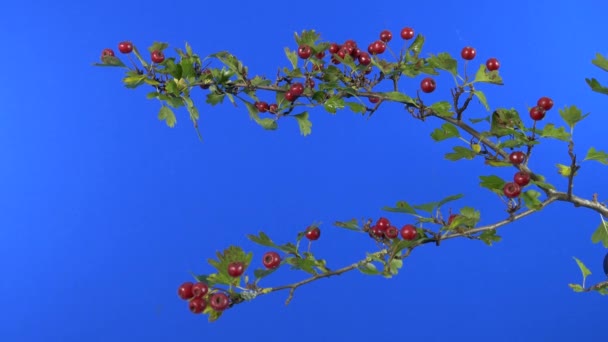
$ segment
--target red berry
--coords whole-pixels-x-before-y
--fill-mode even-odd
[[[233,262],[228,265],[228,270],[227,268],[228,274],[232,277],[239,277],[244,273],[245,267],[243,263],[241,262]]]
[[[342,47],[335,55],[336,55],[342,59],[344,59],[346,55],[350,55],[350,51],[346,47]]]
[[[151,58],[152,62],[157,63],[161,63],[164,61],[165,57],[163,52],[158,50],[156,50],[151,53]]]
[[[460,216],[456,214],[451,214],[448,219],[448,220],[447,224],[450,225],[456,217]]]
[[[314,56],[318,59],[323,59],[325,57],[325,53],[326,52],[322,51],[318,53]]]
[[[298,82],[291,85],[289,91],[296,96],[299,96],[303,94],[304,88],[303,84]]]
[[[530,180],[530,176],[529,174],[525,172],[520,171],[514,174],[514,182],[518,185],[522,187],[523,187],[529,184]]]
[[[193,296],[193,283],[191,282],[183,282],[178,289],[178,295],[181,299],[186,300],[191,299]]]
[[[380,34],[380,40],[386,43],[388,43],[392,38],[392,33],[388,30],[383,30]]]
[[[216,311],[222,311],[226,309],[229,305],[229,300],[228,296],[224,293],[217,292],[212,295],[211,296],[209,300],[209,305]]]
[[[509,159],[512,164],[517,165],[521,164],[524,162],[525,158],[526,157],[524,153],[520,151],[514,151],[509,155]]]
[[[290,102],[294,102],[297,98],[298,96],[293,93],[294,92],[288,91],[285,94],[285,99]]]
[[[552,99],[548,97],[542,97],[537,101],[537,105],[540,107],[541,107],[546,111],[550,110],[553,107],[554,103]]]
[[[402,39],[407,40],[412,39],[414,36],[414,31],[413,29],[409,27],[406,27],[401,30],[400,34],[402,38]]]
[[[309,227],[306,232],[306,238],[307,238],[312,241],[317,240],[319,239],[321,232],[319,228],[317,227]]]
[[[361,65],[365,65],[366,66],[370,64],[371,62],[371,58],[369,54],[365,52],[361,52],[358,57],[358,60]]]
[[[209,289],[207,284],[202,282],[198,282],[192,286],[192,289],[193,297],[198,298],[202,298],[207,294]]]
[[[486,67],[488,70],[489,71],[494,71],[499,69],[500,68],[500,64],[497,58],[491,58],[486,61]]]
[[[380,100],[380,98],[375,96],[370,96],[368,99],[371,103],[375,104],[379,102]]]
[[[413,240],[416,238],[417,234],[416,228],[413,225],[409,224],[408,224],[403,226],[400,233],[401,233],[401,237],[405,240]]]
[[[503,190],[504,195],[508,198],[513,198],[518,197],[521,193],[521,188],[518,184],[513,182],[509,182],[504,185]]]
[[[379,40],[378,40],[374,42],[373,42],[368,49],[368,52],[369,50],[371,54],[382,54],[386,49],[386,45],[383,41]],[[370,47],[371,49],[373,51],[370,51]]]
[[[377,220],[376,225],[376,226],[380,227],[382,230],[386,230],[389,226],[390,228],[390,222],[387,218],[383,217],[381,217]]]
[[[542,120],[545,116],[546,112],[546,110],[539,106],[534,106],[536,107],[531,108],[529,113],[531,118],[536,121]]]
[[[351,57],[353,57],[353,59],[357,59],[360,55],[363,52],[358,48],[354,48],[352,52],[351,53]]]
[[[298,49],[298,56],[303,59],[308,59],[312,54],[312,50],[310,46],[306,45],[300,45]]]
[[[269,107],[268,111],[273,114],[276,114],[278,111],[278,105],[276,104],[270,104]]]
[[[133,46],[131,42],[127,41],[124,41],[119,43],[118,48],[121,53],[126,54],[131,53],[133,49]]]
[[[436,88],[436,83],[434,79],[429,77],[426,78],[422,80],[420,85],[423,92],[428,93],[429,93],[433,92]]]
[[[472,60],[474,59],[476,55],[476,51],[473,47],[467,46],[468,47],[464,47],[461,52],[461,57],[466,60]]]
[[[107,57],[111,56],[115,56],[114,50],[107,48],[103,50],[101,56],[101,60],[104,61],[104,58]]]
[[[353,40],[346,40],[343,45],[345,46],[349,46],[353,48],[357,48],[357,43]]]
[[[263,101],[256,101],[254,104],[256,108],[257,108],[260,113],[264,113],[268,111],[269,109],[269,104]]]
[[[191,312],[195,314],[199,314],[203,312],[206,307],[207,303],[206,302],[203,298],[193,298],[189,303],[189,308]]]
[[[376,225],[372,227],[371,226],[370,233],[373,237],[377,237],[380,238],[384,236],[385,230],[384,230],[380,227]]]
[[[281,260],[280,256],[277,252],[271,251],[270,252],[266,252],[263,257],[263,265],[268,269],[273,269],[277,268],[280,264]]]
[[[337,53],[340,49],[340,45],[339,45],[336,43],[332,43],[329,48],[328,51],[332,54],[333,54]]]
[[[385,233],[384,233],[386,237],[390,239],[394,239],[398,237],[399,233],[399,231],[396,227],[392,226],[390,226],[390,227],[386,229]]]

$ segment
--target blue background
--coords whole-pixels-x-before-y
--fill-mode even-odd
[[[334,3],[327,1],[286,2],[108,1],[93,2],[27,1],[7,3],[0,12],[3,76],[0,140],[3,162],[0,171],[0,341],[185,341],[190,340],[323,341],[395,338],[417,341],[605,341],[605,299],[598,294],[574,294],[566,284],[580,281],[580,273],[572,257],[579,256],[594,272],[589,281],[602,281],[601,263],[605,250],[589,240],[599,221],[598,214],[559,203],[500,230],[503,241],[491,247],[464,238],[417,249],[396,278],[367,277],[355,272],[302,287],[288,307],[283,303],[288,293],[275,293],[229,311],[216,324],[208,324],[203,316],[193,316],[176,296],[177,286],[193,272],[208,273],[207,257],[233,243],[254,250],[257,261],[264,250],[246,241],[245,235],[263,230],[277,241],[286,242],[311,222],[322,221],[323,234],[313,250],[335,268],[358,260],[375,246],[369,238],[333,227],[331,221],[385,215],[379,208],[403,200],[419,204],[461,192],[467,197],[451,206],[453,210],[468,205],[482,210],[482,224],[505,218],[502,201],[478,185],[478,175],[496,174],[509,179],[514,170],[484,168],[481,160],[452,163],[442,158],[455,142],[435,145],[428,135],[438,122],[417,122],[397,106],[388,106],[368,120],[345,109],[333,117],[320,110],[312,111],[313,135],[301,138],[295,121],[285,120],[277,132],[264,131],[249,119],[244,107],[206,107],[202,91],[195,96],[202,112],[201,127],[206,143],[200,144],[184,111],[179,111],[177,128],[169,129],[156,118],[159,103],[144,99],[148,89],[128,90],[121,85],[122,70],[92,68],[102,49],[130,39],[143,50],[154,41],[165,41],[178,48],[188,41],[200,56],[227,49],[243,60],[253,74],[275,75],[277,66],[288,66],[283,47],[295,48],[293,32],[311,28],[321,32],[324,39],[340,42],[354,38],[366,47],[384,28],[394,31],[393,47],[400,48],[399,29],[410,25],[428,38],[423,53],[450,52],[457,57],[465,44],[477,47],[476,66],[490,57],[499,57],[505,86],[482,86],[492,107],[514,107],[523,113],[541,96],[552,96],[556,108],[575,104],[592,115],[575,129],[576,150],[582,157],[590,146],[607,151],[605,135],[607,97],[591,92],[583,79],[592,76],[608,82],[608,76],[590,63],[596,52],[606,53],[604,1],[416,2],[385,1]],[[568,163],[565,144],[552,141],[537,149],[529,165],[563,189],[566,181],[555,173],[555,162]],[[588,198],[594,191],[608,197],[606,170],[600,163],[584,163],[574,192]],[[451,78],[443,76],[429,102],[447,97]],[[286,270],[265,281],[269,287],[299,278]],[[477,102],[466,115],[477,117],[488,115]],[[409,222],[409,216],[387,215],[399,226]],[[401,86],[412,94],[419,78]],[[546,119],[562,124],[555,108]]]

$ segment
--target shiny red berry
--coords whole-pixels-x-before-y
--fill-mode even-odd
[[[268,111],[269,110],[269,106],[267,102],[261,101],[256,101],[254,104],[257,109],[260,113],[264,113]]]
[[[229,307],[229,299],[227,295],[224,293],[218,292],[213,294],[212,294],[209,300],[209,305],[216,311],[222,311]]]
[[[317,227],[309,227],[306,232],[306,238],[312,241],[317,240],[318,240],[321,234],[321,232],[319,228]]]
[[[162,51],[156,50],[151,53],[151,58],[152,62],[157,63],[157,64],[162,63],[165,59],[164,53]]]
[[[376,225],[377,226],[381,228],[381,229],[386,230],[391,225],[389,220],[388,219],[384,217],[381,217],[377,220]]]
[[[518,184],[513,182],[509,182],[504,185],[503,190],[504,195],[508,198],[513,198],[518,197],[521,193],[521,188]]]
[[[133,50],[133,45],[131,42],[127,41],[124,41],[119,43],[118,48],[121,53],[126,54],[131,53]]]
[[[546,110],[543,108],[539,106],[536,106],[531,108],[529,113],[531,118],[536,121],[542,120],[545,116],[546,114]]]
[[[515,173],[514,178],[514,182],[520,186],[523,187],[529,184],[529,183],[531,179],[530,175],[527,173],[522,171],[518,171],[520,172]]]
[[[208,292],[209,288],[207,284],[202,282],[198,282],[192,286],[192,289],[193,297],[198,298],[203,298]]]
[[[380,34],[380,40],[386,43],[388,43],[392,38],[392,33],[388,30],[383,30]]]
[[[384,233],[386,237],[390,239],[394,239],[398,237],[399,233],[399,231],[396,227],[392,226],[389,226]]]
[[[542,97],[537,101],[537,105],[542,108],[546,111],[550,110],[553,107],[554,103],[552,99],[548,97]]]
[[[342,47],[336,43],[332,43],[329,48],[328,51],[332,54],[333,54],[337,53],[340,49]]]
[[[241,262],[233,262],[228,265],[228,270],[227,268],[228,274],[232,277],[239,277],[244,273],[245,267],[243,263]]]
[[[385,230],[380,227],[376,225],[375,225],[370,228],[370,234],[374,237],[380,238],[384,237]]]
[[[401,30],[400,35],[402,39],[407,40],[412,39],[414,36],[414,32],[413,28],[407,27],[406,27]]]
[[[297,52],[299,57],[303,59],[308,59],[312,54],[312,50],[310,46],[306,45],[300,45]]]
[[[298,82],[291,85],[289,91],[296,96],[299,96],[303,94],[304,88],[303,84],[299,82]]]
[[[497,58],[491,58],[486,61],[486,67],[488,70],[489,71],[494,71],[499,69],[500,68],[500,64]]]
[[[280,255],[277,252],[271,251],[267,252],[263,255],[263,265],[268,269],[274,269],[278,267],[280,265],[281,259]]]
[[[270,104],[269,107],[268,111],[273,114],[276,114],[278,111],[278,105],[276,104]]]
[[[430,93],[434,91],[436,88],[436,83],[434,79],[429,77],[426,78],[421,81],[420,87],[421,85],[421,90],[426,93]]]
[[[380,100],[380,98],[375,96],[370,96],[368,99],[371,103],[375,104],[379,102]]]
[[[509,155],[509,159],[512,164],[517,165],[521,164],[525,161],[525,157],[526,157],[524,153],[520,151],[514,151]]]
[[[109,48],[107,48],[103,50],[101,55],[101,59],[103,62],[105,57],[115,56],[115,54],[113,50]]]
[[[294,92],[288,91],[285,94],[285,99],[290,102],[294,102],[297,98],[298,96],[293,93]]]
[[[417,233],[416,229],[413,225],[409,224],[403,226],[400,232],[401,233],[401,237],[405,240],[413,240],[417,237]]]
[[[207,303],[206,302],[203,298],[197,298],[199,297],[192,299],[189,303],[189,308],[191,312],[195,314],[199,314],[203,312],[206,307]]]
[[[178,295],[181,299],[186,300],[190,299],[193,297],[193,293],[192,289],[194,284],[191,282],[183,282],[178,289]]]
[[[367,66],[368,65],[371,63],[371,59],[370,55],[366,52],[361,52],[358,57],[359,64]]]
[[[476,55],[476,51],[473,47],[467,46],[468,47],[464,47],[461,51],[461,57],[466,60],[472,60],[474,59]]]

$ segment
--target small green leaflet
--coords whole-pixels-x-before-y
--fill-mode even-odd
[[[206,103],[207,103],[213,106],[219,104],[223,103],[224,97],[225,99],[225,94],[221,94],[209,93],[208,95],[207,93]]]
[[[345,103],[344,99],[338,96],[331,96],[326,102],[325,100],[324,106],[325,110],[332,114],[336,113],[338,109],[342,109],[345,107]]]
[[[363,274],[368,275],[377,275],[382,273],[376,268],[376,267],[373,263],[369,262],[358,267],[359,271]]]
[[[473,150],[459,146],[454,146],[456,147],[453,147],[454,152],[446,153],[445,158],[452,161],[456,161],[462,159],[472,159],[477,155]]]
[[[312,123],[309,119],[309,114],[308,112],[305,112],[295,115],[292,116],[297,120],[301,135],[304,136],[311,134],[311,131]]]
[[[596,230],[593,234],[591,239],[593,243],[599,243],[601,242],[605,248],[608,248],[608,222],[607,222],[602,219],[602,221]]]
[[[409,96],[403,93],[396,91],[392,91],[390,92],[382,93],[385,97],[393,101],[397,102],[406,103],[412,105],[417,106],[415,100]]]
[[[488,123],[492,122],[490,121],[490,117],[489,115],[483,118],[470,118],[469,121],[474,124],[484,121],[488,122]]]
[[[278,128],[278,124],[276,120],[271,118],[265,118],[259,119],[261,118],[256,118],[255,121],[257,123],[266,130],[275,130]]]
[[[569,287],[573,289],[574,292],[583,292],[584,290],[583,286],[578,284],[568,284]]]
[[[275,269],[258,269],[254,270],[255,284],[256,284],[263,278],[275,272],[278,268],[273,268]]]
[[[124,79],[123,77],[123,82],[127,88],[135,88],[143,84],[145,81],[147,77],[146,75],[140,75],[135,72],[128,72],[126,77]]]
[[[593,160],[597,161],[605,165],[608,165],[608,153],[601,151],[597,150],[593,147],[590,147],[584,160],[582,161]]]
[[[172,128],[175,126],[176,122],[176,117],[174,113],[169,107],[165,106],[161,106],[161,108],[158,114],[158,118],[159,120],[163,120],[166,122],[167,126]]]
[[[457,61],[451,57],[448,53],[440,53],[435,56],[431,54],[429,58],[427,58],[428,64],[434,68],[449,71],[453,76],[457,76]]]
[[[366,106],[360,103],[354,102],[346,102],[346,106],[347,104],[352,112],[353,111],[355,113],[360,113],[364,114],[367,111]]]
[[[420,53],[425,41],[425,37],[423,35],[419,34],[418,34],[412,43],[408,48],[407,50],[413,52],[413,55],[417,58]]]
[[[499,74],[498,75],[498,71],[494,71],[488,72],[487,71],[485,64],[481,64],[477,72],[474,80],[473,83],[479,82],[490,83],[499,85],[503,85],[503,81]]]
[[[102,63],[93,63],[94,66],[105,67],[126,67],[124,63],[118,58],[114,56],[106,56],[102,58]]]
[[[447,203],[458,200],[459,199],[465,196],[461,194],[456,194],[458,195],[452,195],[445,198],[437,202],[432,202],[424,204],[418,205],[416,205],[412,206],[416,209],[424,211],[432,214],[434,210],[441,207]]]
[[[263,246],[270,247],[278,248],[278,247],[268,236],[268,235],[263,232],[259,232],[258,236],[250,234],[246,236],[248,239],[255,243]]]
[[[596,58],[592,60],[592,64],[604,70],[604,71],[608,71],[608,59],[607,59],[602,55],[600,53],[596,53]]]
[[[350,221],[346,221],[342,222],[338,221],[334,222],[334,225],[338,227],[352,230],[359,231],[361,230],[356,219],[351,219]]]
[[[450,123],[446,122],[440,128],[436,128],[431,134],[432,139],[437,142],[445,140],[450,138],[459,137],[460,135],[458,130],[455,125],[454,125]]]
[[[392,259],[389,264],[388,266],[388,270],[390,273],[390,275],[385,275],[385,277],[390,278],[390,276],[398,274],[399,269],[403,266],[403,261],[399,259]]]
[[[487,111],[489,111],[491,110],[486,97],[484,93],[480,91],[477,90],[472,93],[478,98],[478,99],[480,103],[484,106]],[[475,119],[471,119],[471,121],[473,120]]]
[[[556,128],[554,124],[547,124],[539,133],[541,137],[546,138],[554,138],[563,141],[567,142],[569,141],[571,137],[570,133],[566,132],[564,128],[565,127],[562,127]]]
[[[586,78],[585,80],[592,90],[598,93],[608,95],[608,87],[605,87],[601,85],[597,79],[593,78]]]
[[[494,229],[490,229],[492,230],[487,230],[483,232],[479,235],[480,240],[481,240],[486,244],[489,246],[492,246],[493,242],[497,242],[501,241],[502,238],[496,234],[496,230]]]
[[[292,69],[296,69],[297,67],[298,56],[297,55],[295,51],[291,51],[288,47],[285,47],[284,50],[286,55],[290,62],[292,66]]]
[[[575,257],[573,257],[580,269],[583,277],[582,286],[583,289],[585,286],[586,278],[593,273],[584,265],[584,263],[577,258]]]
[[[503,188],[506,182],[501,178],[497,176],[493,175],[489,176],[480,176],[481,181],[480,186],[488,189],[500,195],[504,194],[503,193]]]
[[[142,65],[143,67],[147,69],[148,67],[148,63],[143,59],[136,46],[134,44],[133,47],[133,52],[136,57]]]
[[[571,129],[579,122],[586,118],[589,114],[589,113],[583,115],[581,110],[575,106],[573,105],[574,106],[566,107],[563,109],[559,109],[559,113],[563,120],[568,124]]]
[[[556,164],[556,166],[558,169],[558,173],[563,176],[565,177],[569,177],[571,172],[570,166],[565,165],[561,164]],[[576,176],[576,173],[575,174]]]
[[[401,201],[397,202],[396,207],[388,207],[386,206],[381,209],[385,211],[400,213],[413,214],[415,215],[416,213],[415,209],[406,202],[404,201]]]
[[[452,106],[449,102],[445,101],[441,101],[433,104],[429,107],[436,114],[441,117],[449,117],[453,115],[454,114],[451,110]]]
[[[164,51],[169,45],[168,43],[160,42],[154,42],[149,48],[148,46],[148,50],[151,54],[154,51]]]
[[[541,208],[542,204],[539,198],[541,194],[537,191],[533,190],[527,190],[521,194],[521,196],[527,208],[533,210],[537,210]]]

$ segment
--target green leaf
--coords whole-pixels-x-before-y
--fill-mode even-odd
[[[539,133],[541,137],[546,138],[554,138],[559,140],[568,142],[569,141],[571,137],[570,133],[566,132],[564,128],[565,127],[562,127],[556,128],[555,125],[550,123],[550,124],[545,125],[545,126]]]
[[[492,230],[487,230],[483,232],[479,235],[480,240],[484,241],[483,242],[489,246],[492,246],[493,243],[501,241],[502,237],[498,236],[495,229],[490,229]]]
[[[400,259],[392,259],[389,264],[389,270],[390,274],[394,275],[398,274],[398,271],[402,268],[403,264],[403,261]]]
[[[225,94],[221,94],[209,93],[206,98],[206,103],[213,105],[222,104],[225,97]]]
[[[145,75],[140,75],[134,72],[129,72],[127,77],[123,78],[123,82],[127,88],[135,88],[143,84],[144,84],[144,80],[148,77]]]
[[[599,243],[601,242],[604,247],[608,249],[608,223],[603,220],[602,221],[596,230],[593,234],[591,239],[593,243]]]
[[[601,151],[597,150],[593,147],[590,147],[584,160],[582,161],[593,160],[597,161],[605,165],[608,165],[608,153]]]
[[[503,194],[503,188],[506,182],[501,178],[497,176],[493,175],[489,176],[479,176],[480,180],[481,178],[481,184],[480,182],[481,187],[487,188],[488,189],[500,195]]]
[[[310,120],[309,119],[309,114],[308,112],[305,112],[295,115],[292,116],[297,120],[301,135],[304,136],[311,134],[311,130],[312,124]]]
[[[175,126],[176,122],[176,117],[174,113],[169,107],[165,106],[161,106],[161,108],[158,115],[158,119],[160,120],[164,120],[168,126],[172,128]]]
[[[143,67],[147,69],[148,67],[148,63],[142,57],[137,47],[133,43],[133,52],[136,57],[142,65]]]
[[[512,163],[508,162],[491,160],[487,160],[486,159],[485,164],[489,165],[493,167],[512,167],[513,165]]]
[[[488,72],[486,68],[485,64],[481,64],[477,72],[474,80],[473,83],[479,82],[496,84],[499,85],[503,85],[503,81],[502,79],[498,73],[498,71],[494,71]]]
[[[573,105],[574,106],[566,107],[563,109],[559,109],[559,111],[560,115],[565,122],[569,125],[571,129],[579,122],[585,118],[590,114],[588,113],[584,115],[583,115],[581,110],[575,106]]]
[[[247,235],[247,238],[251,241],[255,243],[263,246],[270,247],[278,248],[278,246],[270,239],[268,235],[263,232],[259,232],[257,236],[251,234]]]
[[[491,128],[490,133],[495,136],[498,137],[519,133],[514,129],[516,128],[522,129],[525,127],[518,113],[515,109],[510,109],[500,108],[495,110],[492,114],[491,121]]]
[[[451,57],[449,53],[440,53],[436,56],[431,55],[427,60],[432,67],[450,72],[452,75],[457,76],[458,72],[457,71],[457,61]]]
[[[473,93],[478,99],[480,103],[484,106],[487,111],[489,111],[491,110],[488,104],[487,99],[484,93],[480,91],[476,90],[477,91],[473,91]],[[471,121],[473,120],[475,119],[471,119]],[[473,123],[475,123],[474,121]]]
[[[348,229],[357,231],[361,231],[361,229],[358,224],[358,221],[355,219],[350,219],[352,220],[342,222],[338,221],[334,222],[334,225],[338,227]]]
[[[342,109],[345,107],[345,103],[344,99],[338,96],[332,96],[324,103],[324,107],[327,112],[334,114],[336,113],[338,109]]]
[[[447,203],[458,200],[459,199],[464,197],[464,195],[462,194],[455,194],[457,195],[452,195],[445,198],[441,200],[435,204],[435,208],[438,208],[443,206]]]
[[[297,67],[298,57],[296,51],[293,51],[291,50],[287,47],[285,47],[284,50],[286,55],[290,62],[292,66],[292,69],[296,69]]]
[[[571,169],[570,166],[565,165],[561,164],[556,164],[558,171],[559,174],[565,177],[569,177],[571,173]],[[575,174],[576,176],[576,173]]]
[[[366,106],[360,103],[354,102],[346,102],[346,106],[347,104],[352,112],[353,111],[355,113],[360,113],[364,114],[367,111]]]
[[[468,228],[472,228],[476,226],[480,219],[480,212],[470,207],[464,207],[460,209],[460,213],[455,217],[447,228],[449,230],[464,226]]]
[[[573,289],[574,292],[583,292],[584,290],[585,289],[581,286],[583,285],[575,284],[568,284],[569,287]]]
[[[398,242],[391,247],[392,251],[393,254],[396,255],[405,249],[411,247],[416,243],[415,240],[399,240]]]
[[[272,269],[258,269],[254,270],[255,284],[257,284],[262,278],[266,277],[271,274],[275,272],[278,268],[279,267]]]
[[[449,196],[440,201],[432,202],[427,203],[413,206],[416,210],[417,209],[430,213],[431,213],[436,209],[440,207],[449,202],[457,200],[463,197],[465,195],[459,194],[455,195]]]
[[[392,101],[409,104],[412,105],[417,106],[415,100],[409,96],[403,93],[396,91],[392,91],[390,92],[386,92],[381,94]]]
[[[582,273],[583,279],[583,284],[585,281],[586,277],[592,274],[590,270],[584,265],[584,263],[577,258],[575,257],[573,257],[580,269]]]
[[[473,150],[459,146],[454,146],[456,147],[453,147],[454,152],[446,153],[445,158],[452,161],[456,161],[462,159],[473,159],[477,154]]]
[[[151,54],[153,51],[164,51],[169,45],[168,43],[160,42],[154,42],[148,49],[148,50]]]
[[[261,118],[255,118],[254,120],[255,122],[266,130],[275,130],[278,128],[278,124],[276,120],[271,118],[265,118],[259,119]]]
[[[376,268],[376,267],[373,263],[369,262],[358,267],[358,269],[362,274],[369,275],[377,275],[382,273]]]
[[[592,60],[592,64],[600,68],[605,71],[608,71],[608,59],[607,59],[602,55],[600,53],[596,53],[596,58]]]
[[[400,201],[396,203],[396,207],[388,207],[386,206],[382,208],[382,210],[390,212],[404,213],[411,214],[416,214],[416,213],[415,209],[406,202],[404,201]]]
[[[180,65],[182,70],[182,78],[186,78],[195,77],[196,75],[194,68],[192,59],[190,58],[185,58],[180,61]]]
[[[425,37],[423,35],[419,34],[418,34],[407,50],[408,52],[412,52],[415,57],[417,58],[421,51],[425,41]]]
[[[450,138],[459,137],[460,135],[458,130],[455,125],[454,125],[450,123],[446,122],[440,128],[436,128],[431,134],[432,139],[435,141],[442,141]]]
[[[102,58],[102,63],[93,63],[94,66],[105,67],[126,67],[126,66],[118,57],[114,56],[106,56]]]
[[[522,192],[521,197],[524,201],[527,208],[533,210],[537,210],[541,208],[542,206],[541,202],[539,198],[541,194],[537,191],[533,190],[528,190],[524,192]]]
[[[441,101],[433,104],[428,108],[432,109],[438,116],[443,117],[450,117],[454,114],[451,110],[452,106],[449,102],[445,101]]]
[[[608,87],[605,87],[601,85],[597,79],[593,78],[590,79],[588,78],[585,79],[586,82],[590,87],[593,91],[603,94],[608,95]]]
[[[487,115],[489,116],[487,116],[483,118],[470,118],[469,121],[474,124],[484,121],[488,122],[488,123],[492,122],[490,120],[491,116]]]

